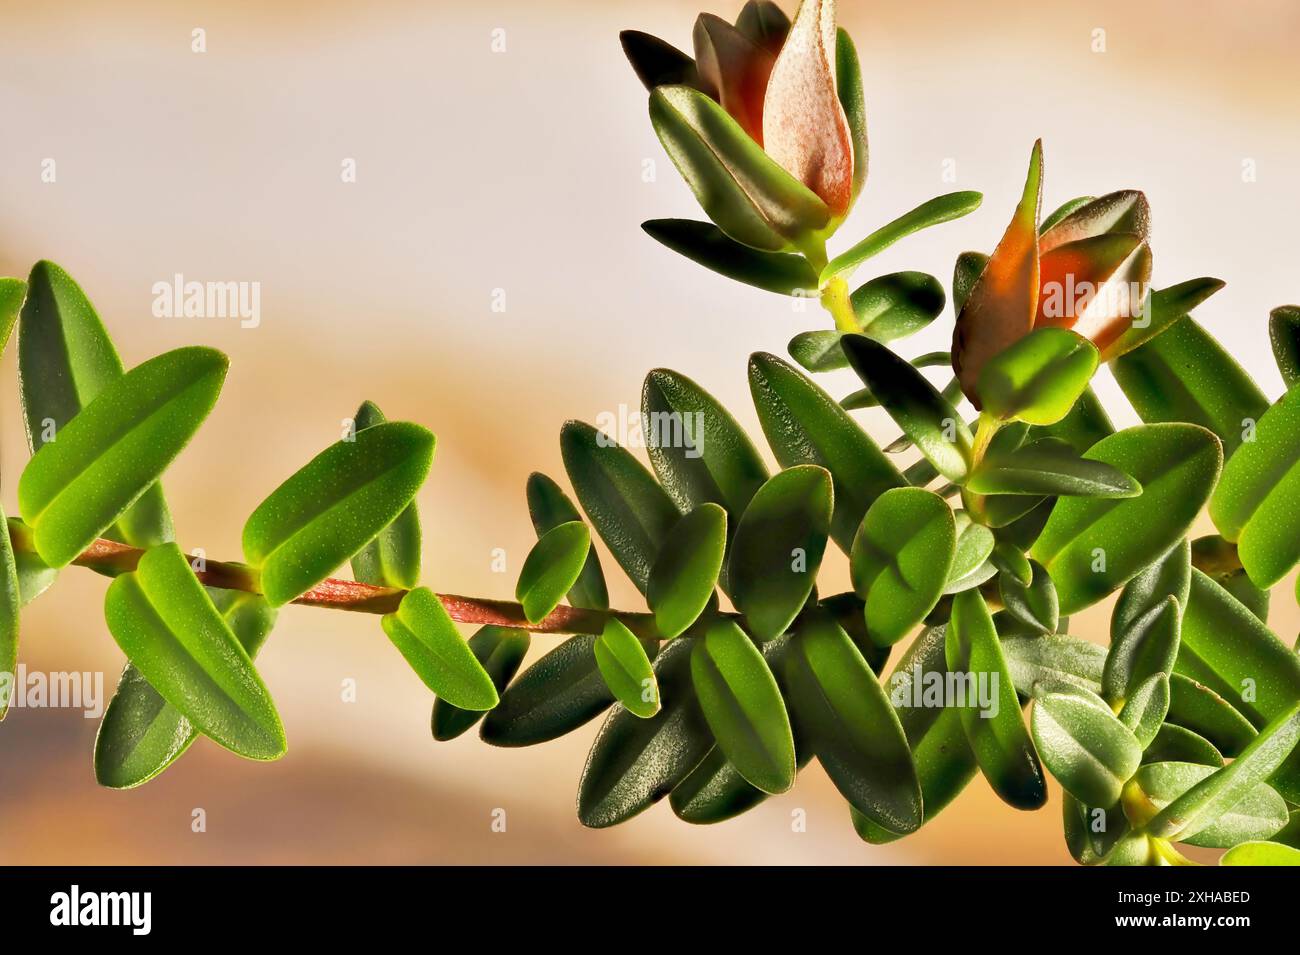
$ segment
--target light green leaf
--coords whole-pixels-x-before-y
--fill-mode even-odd
[[[0,508],[0,721],[6,716],[16,681],[20,610],[23,603],[21,584],[8,527],[8,522]]]
[[[754,786],[768,793],[785,792],[793,785],[796,771],[795,749],[790,721],[777,683],[762,655],[747,635],[733,621],[723,620],[713,624],[702,641],[697,641],[692,652],[692,672],[693,684],[706,719],[719,747],[739,773]]]
[[[1167,597],[1174,597],[1180,609],[1179,616],[1187,605],[1191,578],[1191,547],[1185,538],[1126,583],[1116,603],[1111,617],[1110,640],[1112,644],[1119,643],[1138,621],[1163,605]]]
[[[784,633],[812,594],[830,528],[833,504],[831,476],[825,469],[812,465],[799,465],[775,475],[756,493],[741,518],[734,537],[728,567],[728,578],[736,608],[745,615],[748,629],[761,641],[771,640]]]
[[[418,584],[421,562],[421,529],[417,505],[413,500],[393,521],[351,558],[351,569],[355,580],[381,586],[410,589]],[[358,431],[383,423],[387,420],[376,404],[366,401],[359,408],[354,418],[354,430]]]
[[[381,618],[384,631],[425,685],[441,698],[462,709],[479,711],[491,709],[497,705],[499,697],[492,679],[461,636],[438,596],[427,588],[421,587],[406,593],[397,611]]]
[[[1215,691],[1179,673],[1174,673],[1170,678],[1171,698],[1167,721],[1199,734],[1225,755],[1235,758],[1256,735],[1257,731],[1247,718]]]
[[[1051,686],[1058,683],[1072,683],[1095,694],[1099,693],[1107,649],[1095,643],[1063,634],[1035,634],[1028,635],[1016,634],[1002,636],[1001,644],[1011,678],[1018,693],[1030,697],[1036,684]]]
[[[834,277],[846,275],[899,240],[923,229],[963,217],[978,208],[982,201],[983,195],[977,192],[956,192],[933,198],[876,230],[851,248],[828,263],[821,273],[820,284],[824,285]]]
[[[1095,345],[1069,329],[1042,326],[1032,331],[989,360],[980,371],[978,389],[984,412],[1004,421],[1018,420],[1041,426],[1051,425],[1064,418],[1086,388],[1099,363],[1099,354]]]
[[[1055,633],[1059,622],[1059,603],[1055,588],[1045,568],[1036,561],[1030,561],[1031,581],[1027,586],[1004,572],[999,580],[999,589],[1005,609],[1013,618],[1034,630],[1047,634]]]
[[[967,740],[980,768],[999,797],[1018,809],[1035,809],[1045,804],[1047,793],[1041,765],[1023,721],[1018,700],[991,616],[979,591],[970,590],[956,596],[946,634],[946,658],[949,672],[966,675],[964,699],[950,702],[959,709]]]
[[[1166,722],[1158,730],[1152,741],[1147,744],[1143,754],[1143,764],[1168,761],[1191,762],[1216,767],[1225,765],[1224,757],[1212,743],[1198,734],[1181,726]]]
[[[1208,848],[1227,848],[1244,841],[1267,839],[1286,825],[1288,818],[1287,804],[1277,792],[1261,781],[1245,787],[1240,781],[1231,788],[1235,794],[1229,803],[1227,794],[1217,801],[1215,815],[1201,814],[1195,822],[1172,837],[1182,842]],[[1191,790],[1201,787],[1214,788],[1209,780],[1227,773],[1228,769],[1189,763],[1163,762],[1142,766],[1133,781],[1152,808],[1159,811],[1185,799]],[[1152,823],[1153,831],[1164,831],[1163,811]],[[1228,788],[1223,786],[1218,792],[1228,794]]]
[[[1133,477],[1144,489],[1139,497],[1126,499],[1064,498],[1058,500],[1045,527],[1030,551],[1032,556],[1046,566],[1056,585],[1063,614],[1073,613],[1100,600],[1166,552],[1186,534],[1217,480],[1222,459],[1221,447],[1210,432],[1192,425],[1171,423],[1133,427],[1101,440],[1084,457],[1112,465]]]
[[[243,548],[247,561],[260,569],[262,591],[273,607],[288,603],[326,578],[334,569],[354,555],[407,508],[429,472],[436,438],[422,426],[406,422],[390,422],[359,430],[351,441],[336,441],[275,489],[254,511],[243,528]]]
[[[18,492],[20,514],[33,531],[35,548],[45,563],[55,568],[67,564],[109,527],[155,482],[190,440],[215,403],[229,365],[226,356],[210,348],[189,347],[159,355],[102,387],[95,399],[62,427],[56,440],[39,447],[20,478]]]
[[[807,241],[812,234],[827,227],[831,213],[821,199],[768,156],[716,102],[697,90],[678,85],[656,87],[650,95],[650,117],[659,139],[709,217],[732,239],[759,250],[778,252]]]
[[[949,569],[945,592],[958,592],[950,589],[953,584],[968,579],[988,563],[997,542],[988,527],[974,522],[966,511],[956,511],[954,517],[957,537],[953,560]]]
[[[1065,441],[1079,454],[1083,454],[1100,440],[1114,433],[1115,429],[1110,419],[1093,390],[1090,386],[1085,390],[1066,417],[1051,425],[1035,428],[1034,435],[1055,438]]]
[[[1100,697],[1075,685],[1061,683],[1054,685],[1039,684],[1035,688],[1031,725],[1033,737],[1043,763],[1067,791],[1086,805],[1111,806],[1118,800],[1123,786],[1140,765],[1142,749],[1134,735],[1116,716]]]
[[[101,786],[117,789],[133,788],[155,778],[185,753],[200,733],[178,709],[170,704],[153,688],[135,665],[129,662],[123,671],[116,690],[104,713],[95,742],[94,765],[96,780]],[[208,589],[214,605],[250,659],[254,658],[271,632],[277,613],[261,596],[233,591]]]
[[[1175,596],[1171,595],[1135,621],[1112,642],[1103,676],[1103,697],[1113,704],[1124,700],[1151,676],[1160,673],[1172,673],[1179,646],[1181,627],[1181,609]]]
[[[272,700],[245,650],[192,571],[187,560],[175,544],[163,544],[151,549],[141,558],[136,570],[116,578],[107,590],[104,615],[113,638],[152,687],[199,730],[227,749],[247,758],[265,760],[279,758],[285,751],[284,731]]]
[[[607,621],[602,634],[593,645],[595,660],[606,685],[615,699],[634,715],[641,718],[650,718],[660,711],[659,691],[651,661],[643,645],[627,627],[617,619],[612,618]]]
[[[579,520],[559,525],[541,537],[526,556],[516,587],[516,598],[522,605],[526,619],[531,623],[538,623],[555,610],[565,595],[577,582],[586,560],[591,545],[590,534],[585,524]]]
[[[1215,278],[1197,278],[1171,287],[1150,292],[1144,304],[1144,313],[1127,329],[1104,349],[1101,357],[1103,361],[1109,361],[1134,350],[1166,330],[1224,287],[1226,283]]]
[[[1224,854],[1220,861],[1220,865],[1233,866],[1300,866],[1300,849],[1267,841],[1249,841],[1237,845]]]
[[[944,478],[959,484],[965,480],[970,464],[973,440],[969,428],[952,407],[916,369],[885,346],[859,335],[848,335],[841,342],[853,368],[898,425]]]
[[[532,472],[525,487],[531,521],[539,538],[561,524],[582,520],[580,513],[552,478],[539,472]],[[566,596],[573,607],[602,610],[608,608],[608,593],[594,542],[589,548],[587,558],[578,580]]]
[[[1048,496],[1069,496],[1103,498],[1126,498],[1138,496],[1142,490],[1137,481],[1116,467],[1078,455],[1069,445],[1055,439],[1043,438],[1009,452],[987,454],[972,473],[965,487],[972,493],[985,495]]]
[[[50,567],[34,553],[31,529],[18,518],[7,518],[7,528],[15,563],[20,599],[20,605],[25,606],[50,587],[58,575],[58,570]]]
[[[905,636],[930,613],[940,598],[952,563],[957,538],[953,513],[946,503],[932,492],[917,488],[894,488],[881,495],[868,511],[851,550],[851,573],[855,592],[863,599],[867,634],[878,646],[890,646]]]
[[[748,285],[783,295],[796,295],[806,291],[815,291],[818,284],[817,274],[802,255],[787,253],[761,251],[737,242],[712,223],[681,219],[660,219],[643,222],[641,227],[649,236],[668,248],[723,276]]]
[[[40,261],[31,269],[28,292],[19,324],[19,381],[29,447],[34,453],[56,435],[110,383],[122,377],[125,371],[105,328],[83,291],[63,269],[51,262]],[[150,486],[104,535],[144,549],[174,539],[173,525],[160,485]]]
[[[489,625],[480,628],[467,642],[468,647],[488,675],[499,695],[504,691],[518,670],[529,648],[530,640],[528,631]],[[431,729],[433,738],[439,741],[447,741],[458,737],[476,725],[484,716],[484,711],[462,709],[440,697],[434,701],[431,717]]]
[[[1034,575],[1034,565],[1017,546],[1007,541],[996,541],[995,546],[990,558],[995,564],[999,572],[1022,587],[1027,587],[1032,583]],[[1053,600],[1055,600],[1055,592],[1053,587]]]
[[[727,534],[727,513],[718,504],[704,503],[686,515],[670,533],[651,572],[647,592],[648,604],[655,615],[656,627],[664,639],[671,639],[686,631],[699,617],[714,596],[719,574],[723,565]]]
[[[871,439],[831,397],[793,367],[768,353],[755,353],[749,360],[750,388],[763,430],[782,468],[811,463],[823,467],[831,474],[834,486],[834,511],[831,534],[842,549],[849,552],[855,535],[870,504],[887,489],[907,485],[907,481]]]
[[[1135,687],[1126,699],[1118,715],[1119,721],[1132,731],[1144,750],[1154,739],[1160,729],[1168,710],[1170,699],[1169,674],[1159,671]]]

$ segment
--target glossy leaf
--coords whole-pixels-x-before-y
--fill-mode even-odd
[[[417,505],[413,500],[397,517],[372,540],[351,558],[351,567],[354,579],[363,582],[402,589],[411,589],[418,584],[421,562],[421,529]],[[380,408],[368,400],[360,406],[354,418],[354,429],[359,431],[387,421]]]
[[[973,521],[966,511],[957,511],[954,515],[955,526],[957,535],[953,560],[948,572],[946,586],[951,587],[955,582],[968,578],[987,564],[995,547],[996,541],[991,531],[986,527]],[[956,592],[949,589],[945,592]]]
[[[673,251],[723,276],[757,288],[783,295],[794,295],[817,290],[818,275],[801,254],[759,251],[732,239],[714,224],[683,219],[659,219],[644,222],[641,227],[649,236]]]
[[[967,675],[963,700],[952,702],[960,711],[967,740],[982,771],[999,797],[1018,809],[1035,809],[1045,804],[1047,793],[1042,768],[1021,716],[1020,707],[993,622],[983,598],[974,590],[956,595],[946,634],[946,658],[949,672]]]
[[[635,458],[601,432],[584,423],[571,421],[562,428],[560,443],[566,470],[579,501],[590,521],[624,571],[642,593],[646,591],[651,570],[663,539],[680,518],[680,513],[664,490]]]
[[[1277,792],[1260,780],[1246,785],[1247,775],[1235,775],[1230,783],[1222,782],[1229,774],[1230,767],[1217,768],[1193,763],[1163,762],[1143,766],[1134,778],[1134,784],[1158,814],[1151,822],[1152,831],[1183,842],[1208,848],[1225,848],[1244,841],[1267,839],[1286,825],[1288,816],[1287,804]],[[1182,818],[1177,814],[1192,809],[1192,816],[1183,828],[1169,831],[1170,821]],[[1208,801],[1215,805],[1215,815],[1194,811],[1194,805]],[[1184,808],[1165,815],[1174,804],[1184,804]],[[1212,790],[1217,796],[1205,796]]]
[[[723,563],[727,537],[727,514],[720,506],[706,502],[686,515],[669,534],[651,572],[647,592],[648,603],[655,616],[656,627],[662,637],[669,639],[680,635],[696,621],[712,599]]]
[[[480,711],[492,709],[498,702],[498,693],[492,679],[461,636],[438,596],[427,588],[421,587],[406,593],[397,611],[381,618],[384,631],[425,685],[441,698],[462,709]]]
[[[661,694],[662,710],[652,718],[642,720],[623,708],[613,710],[602,726],[591,749],[579,784],[578,815],[583,825],[595,828],[612,826],[629,819],[664,797],[693,770],[715,745],[692,688],[690,676],[691,640],[672,641],[657,658],[654,668]]]
[[[126,375],[106,384],[97,397],[61,429],[57,439],[40,447],[21,476],[18,489],[19,509],[24,521],[32,527],[35,547],[42,559],[53,568],[65,565],[87,547],[153,484],[186,445],[215,404],[229,363],[225,356],[213,349],[194,347],[174,350],[145,362]]]
[[[969,469],[973,441],[968,427],[952,407],[916,369],[885,346],[858,335],[848,335],[841,342],[853,368],[898,425],[943,476],[954,483],[962,483]]]
[[[1099,354],[1095,345],[1066,328],[1044,327],[1033,330],[987,361],[981,370],[978,381],[979,396],[985,412],[1003,421],[1018,420],[1041,426],[1053,424],[1065,417],[1087,386],[1099,363]]]
[[[1126,429],[1097,443],[1084,457],[1109,464],[1132,476],[1144,488],[1140,497],[1125,499],[1061,498],[1030,553],[1048,569],[1056,585],[1063,614],[1073,613],[1101,599],[1169,550],[1185,534],[1214,487],[1222,461],[1220,445],[1211,433],[1190,424],[1159,424]]]
[[[1224,766],[1224,757],[1212,743],[1198,734],[1184,727],[1166,722],[1158,730],[1152,741],[1148,743],[1143,753],[1143,764],[1168,761],[1189,762],[1215,767]]]
[[[601,635],[595,642],[593,649],[596,662],[601,675],[614,698],[634,715],[643,718],[650,718],[660,711],[659,691],[651,661],[644,646],[626,626],[617,619],[611,618],[607,622]]]
[[[1122,724],[1103,700],[1085,689],[1070,684],[1040,685],[1035,688],[1031,723],[1033,738],[1044,765],[1069,793],[1086,805],[1109,806],[1118,800],[1122,787],[1137,769],[1141,761],[1142,749],[1133,733]]]
[[[1026,697],[1032,696],[1035,684],[1050,686],[1060,683],[1072,683],[1095,694],[1100,692],[1106,649],[1094,643],[1064,634],[1035,634],[1002,635],[1001,645],[1012,681],[1018,693]]]
[[[1111,617],[1110,638],[1112,645],[1119,643],[1138,621],[1163,605],[1168,597],[1174,597],[1180,608],[1185,608],[1188,602],[1191,577],[1190,547],[1185,538],[1126,583],[1117,600]]]
[[[95,742],[94,771],[99,785],[115,789],[133,788],[155,778],[185,753],[200,733],[181,712],[165,700],[134,664],[128,663],[123,671],[116,690],[104,713]],[[250,659],[256,656],[272,629],[277,614],[262,597],[233,591],[208,589],[213,604]]]
[[[1163,671],[1153,675],[1135,687],[1127,697],[1118,715],[1119,721],[1132,731],[1143,751],[1152,742],[1160,729],[1168,710],[1170,699],[1169,675]]]
[[[754,142],[723,108],[703,93],[684,85],[657,86],[650,95],[650,117],[659,139],[709,217],[732,239],[758,250],[777,252],[786,250],[827,225],[832,215],[825,202]]]
[[[63,269],[51,262],[42,261],[33,266],[19,324],[19,381],[29,448],[34,452],[56,435],[110,383],[122,377],[125,371],[107,332],[84,292]],[[144,549],[171,540],[175,533],[160,485],[149,487],[104,535]]]
[[[528,631],[489,625],[480,628],[467,642],[468,647],[490,678],[498,693],[502,693],[518,671],[530,646]],[[463,709],[439,697],[434,703],[431,716],[431,729],[434,740],[445,741],[455,739],[476,725],[484,716],[484,711]]]
[[[756,638],[765,641],[777,637],[789,627],[812,593],[830,528],[833,504],[831,477],[825,469],[811,465],[799,465],[775,475],[755,494],[736,529],[728,569],[728,578],[737,610],[745,615],[747,626]]]
[[[243,529],[243,548],[247,561],[260,569],[262,590],[273,607],[289,602],[326,578],[334,569],[354,555],[408,507],[430,469],[436,438],[421,426],[406,422],[389,422],[358,431],[353,440],[335,442],[280,485],[252,512]]]
[[[579,512],[553,479],[539,472],[533,472],[527,481],[526,494],[531,521],[539,538],[561,524],[582,520]],[[566,596],[573,607],[602,610],[608,608],[608,593],[594,542],[589,548],[587,557],[577,581]]]
[[[1004,572],[999,578],[999,590],[1006,610],[1013,618],[1034,630],[1047,634],[1056,633],[1059,618],[1059,603],[1055,588],[1050,577],[1043,566],[1035,561],[1030,561],[1032,579],[1027,586]]]
[[[1033,564],[1018,547],[1008,541],[995,541],[995,546],[990,558],[995,564],[999,572],[1022,587],[1027,587],[1033,582],[1034,576]],[[1055,599],[1053,587],[1053,600]]]
[[[1144,314],[1138,318],[1116,339],[1106,346],[1102,354],[1102,361],[1110,361],[1133,350],[1162,333],[1224,287],[1226,283],[1215,278],[1198,278],[1164,289],[1151,291],[1144,305]]]
[[[1275,360],[1285,385],[1289,389],[1300,380],[1300,307],[1289,305],[1273,309],[1270,313],[1269,327],[1270,341]]]
[[[1150,677],[1160,673],[1171,674],[1178,650],[1181,626],[1181,610],[1176,598],[1170,594],[1165,600],[1142,616],[1112,641],[1103,678],[1103,696],[1113,703],[1124,700]]]
[[[851,806],[875,824],[893,833],[908,833],[918,828],[922,820],[922,797],[916,769],[899,718],[891,706],[883,688],[845,632],[830,619],[820,614],[810,616],[800,627],[786,662],[795,720],[808,728],[812,747],[827,774]]]
[[[868,145],[866,125],[866,114],[860,65],[854,44],[847,31],[841,28],[836,31],[836,77],[837,95],[848,124],[853,155],[852,195],[855,199],[860,193],[866,180],[868,168]],[[765,5],[775,7],[774,2]]]
[[[8,518],[6,524],[14,560],[21,606],[25,606],[50,587],[59,574],[58,570],[47,566],[33,550],[31,529],[18,518]]]
[[[984,199],[981,193],[965,191],[947,194],[933,198],[876,230],[845,252],[831,260],[822,271],[820,280],[823,285],[832,278],[850,273],[869,259],[882,252],[899,240],[924,229],[960,218],[976,210]]]
[[[960,254],[955,262],[952,284],[952,297],[954,314],[959,315],[971,292],[987,265],[990,256],[979,252],[968,251]]]
[[[834,488],[834,510],[831,535],[842,549],[848,552],[868,507],[883,491],[908,484],[904,477],[871,439],[833,399],[793,367],[768,353],[755,353],[749,363],[750,388],[763,430],[780,464],[787,468],[802,464],[814,464],[825,468],[832,476]]]
[[[511,747],[533,745],[555,739],[577,729],[609,708],[615,700],[598,668],[594,648],[597,637],[590,635],[577,635],[561,643],[520,674],[500,696],[500,703],[488,713],[480,729],[480,737],[490,745]]]
[[[625,30],[620,33],[620,41],[625,54],[637,75],[648,91],[660,85],[681,84],[698,87],[699,80],[696,64],[692,58],[659,38],[639,31]]]
[[[1035,433],[1065,441],[1079,454],[1083,454],[1100,440],[1114,433],[1115,429],[1110,419],[1093,390],[1089,387],[1085,390],[1065,418],[1051,425],[1035,429]]]
[[[1225,455],[1231,457],[1242,442],[1248,422],[1258,421],[1268,408],[1267,399],[1245,372],[1200,325],[1189,317],[1175,323],[1166,331],[1137,349],[1115,360],[1111,365],[1116,381],[1144,422],[1185,422],[1200,425],[1214,432],[1222,442]]]
[[[1166,718],[1169,722],[1193,731],[1207,740],[1226,756],[1236,757],[1257,734],[1255,727],[1235,707],[1213,690],[1179,673],[1175,673],[1170,677],[1171,695],[1170,707]]]
[[[1300,866],[1300,849],[1268,841],[1248,841],[1237,845],[1224,854],[1220,861],[1220,865],[1231,866]]]
[[[20,610],[23,602],[19,573],[8,529],[8,522],[0,508],[0,721],[6,716],[16,682]]]
[[[284,734],[277,711],[248,654],[193,573],[185,556],[175,544],[163,544],[149,550],[140,560],[136,570],[116,578],[107,589],[105,615],[110,633],[134,666],[157,692],[203,733],[231,751],[251,759],[276,759],[285,752]]]
[[[692,680],[702,710],[719,747],[739,773],[754,786],[769,793],[783,793],[793,785],[796,769],[794,741],[789,718],[777,683],[758,648],[733,621],[719,621],[712,626],[704,639],[696,642],[692,652]]]
[[[540,538],[527,555],[516,586],[516,599],[521,603],[525,616],[530,623],[538,623],[555,610],[566,594],[577,582],[584,566],[591,544],[589,530],[580,520],[557,525]]]
[[[855,592],[864,600],[867,634],[878,646],[889,646],[903,638],[931,612],[941,595],[951,568],[957,533],[952,511],[940,497],[920,488],[894,488],[881,495],[869,509],[851,550],[851,573]]]
[[[1135,498],[1142,492],[1138,482],[1114,466],[1080,456],[1067,445],[1054,439],[1040,439],[1010,452],[988,454],[972,472],[965,486],[971,493],[984,495],[1059,496],[1102,498]]]

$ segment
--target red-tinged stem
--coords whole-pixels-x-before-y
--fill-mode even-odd
[[[527,621],[520,603],[450,594],[437,594],[453,620],[468,624],[505,626],[543,633],[574,634],[600,634],[611,617],[619,619],[640,637],[656,637],[652,615],[644,612],[601,611],[562,606],[536,624]],[[295,599],[294,604],[384,615],[396,611],[407,590],[335,578],[328,578]],[[190,562],[196,577],[207,586],[261,594],[257,571],[241,564],[196,558]],[[98,539],[71,563],[113,575],[133,570],[145,552],[141,549],[105,539]],[[12,521],[9,529],[15,551],[34,553],[30,530]]]

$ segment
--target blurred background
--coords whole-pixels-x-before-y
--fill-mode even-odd
[[[697,0],[428,2],[1,3],[0,274],[23,276],[39,257],[63,264],[93,299],[128,365],[182,344],[211,344],[233,358],[222,402],[165,480],[183,547],[234,559],[244,518],[274,486],[333,439],[362,398],[431,427],[440,438],[433,473],[419,500],[426,528],[425,581],[438,590],[507,598],[533,537],[522,490],[534,468],[564,480],[556,438],[562,421],[636,409],[645,371],[666,365],[696,378],[761,437],[745,383],[745,359],[825,320],[777,296],[732,284],[657,246],[637,228],[644,218],[700,215],[646,120],[645,94],[620,55],[617,30],[635,26],[688,49]],[[164,776],[132,793],[97,789],[90,765],[96,722],[71,709],[14,709],[0,730],[0,863],[1063,863],[1058,789],[1044,812],[1012,811],[978,778],[953,806],[904,843],[874,848],[857,840],[842,802],[816,766],[804,772],[794,791],[729,824],[694,829],[661,805],[616,830],[587,832],[575,820],[574,791],[596,723],[560,741],[524,750],[490,749],[472,733],[445,745],[429,737],[430,696],[369,617],[289,607],[258,662],[287,726],[290,753],[275,765],[246,764],[204,740]],[[1293,53],[1300,8],[1287,0],[1020,2],[840,0],[863,62],[871,143],[870,179],[833,252],[930,196],[962,188],[986,193],[979,212],[900,243],[860,272],[860,279],[908,267],[947,278],[960,250],[992,250],[1020,193],[1031,142],[1043,136],[1046,152],[1045,211],[1076,195],[1139,187],[1151,197],[1157,287],[1208,274],[1229,284],[1197,314],[1274,396],[1282,390],[1265,334],[1268,308],[1300,299],[1294,228],[1300,217],[1300,63]],[[102,671],[110,694],[123,661],[101,619],[104,579],[74,568],[24,613],[21,658],[30,671]],[[261,325],[243,329],[235,319],[154,318],[152,285],[181,273],[187,280],[260,282]],[[0,389],[5,508],[26,457],[10,346]],[[1289,640],[1300,624],[1288,581],[1276,589],[1272,625]],[[1075,617],[1074,633],[1101,640],[1110,604]],[[904,350],[948,347],[950,311]],[[638,594],[605,560],[616,605],[638,608]],[[1098,388],[1120,426],[1135,420],[1107,378]],[[877,438],[892,440],[890,424],[874,411],[860,417]],[[819,379],[837,396],[853,389],[852,375]],[[827,573],[846,585],[845,560],[835,551]],[[791,832],[793,810],[807,812],[806,832]],[[733,19],[740,0],[707,9]],[[492,571],[495,548],[506,553],[506,573]]]

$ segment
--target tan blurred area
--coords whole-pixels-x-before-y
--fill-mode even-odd
[[[0,94],[6,133],[0,155],[0,274],[23,276],[39,257],[63,264],[96,302],[128,365],[185,343],[224,349],[233,363],[219,407],[165,479],[182,546],[237,559],[243,519],[271,488],[333,439],[362,398],[433,429],[440,439],[432,476],[420,497],[426,535],[425,582],[441,590],[507,598],[532,537],[522,490],[534,468],[563,479],[556,438],[561,422],[636,407],[643,374],[656,365],[682,370],[708,388],[760,437],[745,381],[745,358],[827,320],[775,296],[731,284],[653,244],[637,227],[646,218],[701,215],[649,128],[644,93],[621,57],[616,31],[636,26],[686,47],[696,7],[684,2],[194,2],[0,3]],[[859,842],[841,800],[816,766],[790,792],[736,821],[702,829],[679,823],[664,804],[614,831],[588,832],[575,820],[574,793],[595,723],[561,741],[524,750],[491,749],[471,734],[444,745],[429,737],[430,696],[369,617],[289,607],[259,661],[289,733],[290,753],[275,765],[248,764],[204,741],[156,782],[126,794],[96,788],[90,764],[96,722],[68,709],[17,709],[0,728],[0,863],[28,863],[1065,863],[1057,789],[1047,810],[1027,815],[1001,804],[981,779],[915,837],[885,848]],[[869,184],[833,252],[930,196],[962,188],[986,193],[978,213],[900,243],[866,267],[862,278],[908,267],[948,278],[957,252],[994,246],[1020,192],[1031,142],[1045,138],[1047,208],[1077,195],[1140,187],[1151,197],[1157,286],[1211,274],[1229,285],[1198,314],[1274,396],[1282,386],[1267,351],[1267,309],[1300,299],[1294,232],[1300,217],[1300,63],[1293,54],[1300,8],[1287,0],[1253,2],[842,0],[840,14],[863,58],[872,152]],[[101,620],[104,579],[74,568],[24,614],[21,659],[31,671],[102,670],[110,693],[123,659]],[[261,283],[260,321],[154,318],[152,285],[175,277]],[[5,508],[26,457],[10,346],[1,385]],[[1288,640],[1300,625],[1289,581],[1276,588],[1272,623]],[[909,355],[947,346],[951,313],[903,348]],[[1073,632],[1102,640],[1109,605],[1076,617]],[[635,609],[640,598],[606,559],[614,601]],[[1135,420],[1108,379],[1099,388],[1119,425]],[[861,417],[876,437],[892,439],[891,425],[875,411]],[[838,396],[854,388],[851,374],[822,380]],[[829,574],[842,585],[848,576],[838,553]],[[794,810],[806,811],[806,831],[791,831]],[[506,573],[492,571],[494,549],[505,551]],[[733,18],[740,0],[709,8]]]

